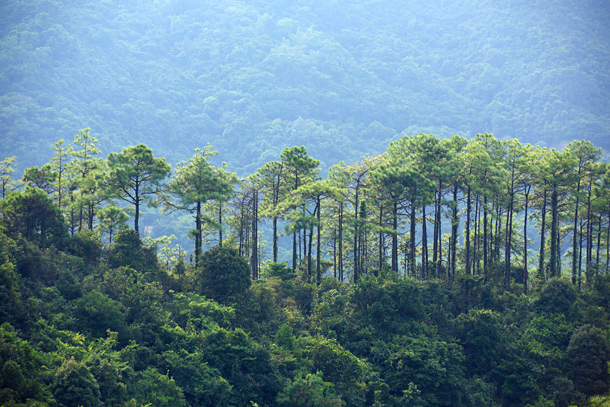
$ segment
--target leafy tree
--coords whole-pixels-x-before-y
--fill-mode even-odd
[[[139,234],[139,222],[141,207],[144,203],[152,204],[154,195],[157,194],[161,181],[170,174],[170,165],[162,158],[154,158],[152,150],[142,143],[135,146],[125,148],[121,153],[110,153],[107,159],[108,165],[108,173],[105,180],[108,193],[135,206],[134,229]]]
[[[603,393],[607,391],[610,385],[610,374],[608,370],[608,362],[610,362],[610,346],[606,337],[601,329],[590,325],[584,325],[574,332],[570,340],[567,350],[567,356],[569,371],[569,377],[573,382],[576,390],[582,393],[586,396],[590,396]]]
[[[550,278],[559,277],[560,250],[559,239],[560,241],[559,197],[562,189],[571,184],[573,180],[573,174],[572,169],[575,163],[575,158],[566,152],[560,153],[555,150],[551,150],[543,163],[543,171],[545,179],[549,186],[549,190],[551,195],[551,220],[550,247],[549,268]]]
[[[278,258],[278,219],[280,214],[277,213],[277,208],[286,193],[287,188],[286,181],[284,174],[284,163],[281,161],[270,161],[257,170],[256,177],[258,178],[263,190],[262,215],[272,218],[272,234],[273,262],[277,264]]]
[[[277,397],[277,404],[282,407],[308,407],[327,406],[340,407],[346,404],[336,393],[332,384],[324,381],[319,372],[315,374],[300,375],[287,383]]]
[[[575,157],[575,186],[573,193],[575,200],[572,234],[572,282],[580,287],[581,283],[581,267],[582,235],[578,230],[579,214],[582,184],[587,172],[591,171],[592,163],[598,160],[601,155],[601,149],[594,147],[592,143],[584,140],[572,142],[565,147],[565,152]],[[587,233],[588,246],[592,244],[591,243]]]
[[[57,174],[52,168],[51,164],[45,164],[41,167],[36,166],[27,168],[24,172],[23,178],[23,182],[29,186],[43,190],[47,195],[52,195],[54,188],[54,184],[57,178]]]
[[[548,281],[543,287],[535,304],[538,309],[545,312],[566,314],[576,299],[576,291],[563,279],[556,278]]]
[[[98,383],[84,364],[78,362],[73,359],[69,359],[64,361],[61,367],[58,369],[53,382],[53,392],[55,399],[61,407],[67,407],[76,406],[91,407],[101,407],[103,404],[100,398],[101,397]]]
[[[16,162],[16,156],[12,156],[6,158],[0,162],[0,188],[2,199],[3,199],[11,192],[17,187],[17,182],[13,178],[12,173],[15,171],[14,166]]]
[[[144,405],[152,405],[162,407],[183,407],[187,406],[182,389],[176,384],[175,380],[167,375],[162,374],[153,368],[150,367],[138,374],[137,379],[133,386],[133,396]]]
[[[132,268],[140,272],[147,272],[156,271],[158,267],[157,258],[154,252],[154,248],[144,246],[138,234],[135,230],[126,230],[119,231],[114,242],[110,247],[108,251],[108,262],[111,268],[115,268],[127,266]]]
[[[500,315],[490,310],[471,310],[466,314],[460,314],[456,320],[457,336],[464,350],[465,358],[465,363],[468,368],[468,372],[482,376],[492,371],[497,364],[502,344],[501,323]]]
[[[64,144],[64,140],[62,138],[51,146],[55,152],[51,161],[51,165],[57,175],[57,184],[56,188],[58,207],[61,212],[62,207],[62,198],[64,197],[67,174],[69,174],[69,160],[73,150],[70,145],[66,146]]]
[[[78,321],[78,325],[86,332],[93,337],[100,338],[105,337],[108,330],[121,334],[121,336],[125,334],[125,325],[124,323],[125,317],[123,313],[121,304],[113,300],[106,295],[97,291],[93,291],[84,295],[73,303],[76,307],[75,316]]]
[[[53,244],[61,244],[67,236],[67,228],[58,209],[48,196],[38,188],[27,187],[22,191],[15,191],[9,194],[0,204],[0,227],[10,236],[16,238],[20,235],[27,239],[35,242],[41,247],[47,247]]]
[[[303,184],[313,181],[319,170],[318,168],[320,161],[309,157],[304,146],[296,147],[285,148],[282,153],[280,158],[283,165],[287,180],[286,181],[292,191],[296,190]],[[297,264],[297,227],[293,224],[293,239],[292,264],[293,270],[296,270]]]
[[[127,228],[127,223],[129,216],[121,208],[111,205],[103,208],[98,212],[99,227],[102,232],[109,234],[109,243],[112,244],[113,235],[119,231]]]
[[[235,299],[245,293],[251,284],[250,269],[247,262],[243,257],[239,256],[237,250],[231,248],[215,246],[204,253],[201,259],[200,268],[195,277],[195,281],[198,289],[207,296],[219,302],[224,304]]]
[[[195,220],[195,264],[199,264],[203,244],[202,239],[202,206],[210,200],[225,201],[233,194],[234,190],[233,186],[237,181],[235,174],[227,172],[226,166],[217,169],[208,162],[212,156],[217,154],[208,147],[203,150],[196,149],[195,154],[187,163],[183,162],[177,165],[174,177],[167,185],[166,193],[176,197],[176,201],[172,201],[166,196],[163,200],[166,208],[184,210],[194,214]]]
[[[97,146],[98,140],[91,135],[89,127],[80,131],[74,137],[73,148],[72,153],[73,159],[70,163],[70,172],[73,178],[70,181],[72,211],[76,210],[78,218],[78,230],[83,230],[83,224],[86,220],[87,228],[92,231],[96,208],[106,197],[102,193],[102,188],[104,169],[104,162],[97,156],[101,154],[100,150]]]
[[[321,338],[313,338],[302,354],[313,362],[313,370],[321,373],[322,378],[326,381],[334,384],[336,392],[351,405],[357,405],[362,396],[362,386],[359,385],[366,370],[366,366],[364,362],[360,360],[350,352],[344,348],[334,340]]]

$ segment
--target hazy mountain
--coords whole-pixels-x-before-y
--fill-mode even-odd
[[[0,149],[3,156],[17,154],[21,165],[44,162],[51,154],[50,144],[61,138],[71,141],[77,130],[90,126],[105,154],[142,141],[173,163],[191,156],[193,149],[211,143],[234,170],[247,174],[269,159],[276,159],[284,146],[305,144],[312,156],[321,159],[324,166],[381,151],[401,133],[429,132],[441,136],[490,132],[500,139],[516,137],[525,142],[560,147],[569,140],[587,138],[608,151],[610,128],[610,5],[604,0],[569,1],[561,0],[495,2],[490,0],[436,1],[231,1],[218,2],[189,0],[145,1],[93,1],[19,0],[0,4]]]

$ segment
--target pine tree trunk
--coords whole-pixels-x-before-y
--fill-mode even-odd
[[[383,251],[384,241],[382,229],[383,225],[383,204],[384,203],[380,202],[379,217],[379,222],[378,227],[379,225],[378,240],[379,249],[378,256],[379,254],[378,265],[378,271],[376,272],[376,276],[378,276],[380,271],[382,270],[383,262]]]
[[[470,275],[470,235],[470,231],[471,203],[471,190],[468,186],[467,195],[466,221],[465,251],[466,249],[465,260],[465,271],[467,275]]]
[[[557,252],[558,230],[558,199],[557,186],[553,184],[553,189],[551,195],[551,208],[552,216],[551,227],[551,231],[550,264],[550,278],[557,277],[558,273],[557,266]]]
[[[426,207],[425,204],[422,208],[422,279],[428,278],[428,255],[427,232],[426,208]]]
[[[320,199],[318,196],[317,205],[317,247],[316,260],[316,264],[317,284],[319,285],[321,281],[321,237],[321,208]]]
[[[524,269],[524,277],[523,275],[524,283],[524,292],[527,296],[528,290],[528,248],[527,229],[528,219],[529,199],[529,195],[531,190],[531,186],[527,186],[525,191],[524,216],[524,227],[523,231],[524,241],[524,255],[523,253],[524,263],[523,265]]]
[[[253,195],[252,212],[253,213],[252,220],[252,239],[253,243],[252,248],[252,276],[253,280],[257,280],[259,275],[258,264],[258,191],[254,191]]]
[[[415,277],[416,263],[416,219],[415,198],[412,198],[411,202],[410,225],[410,248],[409,252],[410,258],[410,268],[409,272],[411,276]]]
[[[451,246],[450,249],[450,268],[451,278],[455,278],[456,264],[456,259],[457,237],[459,223],[458,218],[458,204],[457,199],[458,191],[458,187],[456,184],[453,191],[452,214]]]
[[[543,280],[546,281],[546,276],[544,268],[545,241],[546,227],[546,208],[547,192],[546,187],[543,192],[543,201],[541,211],[542,209],[541,221],[540,244],[538,273],[542,276]]]
[[[488,213],[487,209],[488,203],[488,199],[487,195],[484,196],[483,213],[483,269],[484,281],[487,282],[488,274],[488,250],[489,246],[488,237]]]

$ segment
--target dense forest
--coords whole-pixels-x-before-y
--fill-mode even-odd
[[[23,177],[14,177],[15,156],[2,161],[2,199],[0,203],[0,404],[8,406],[597,406],[609,403],[610,318],[610,171],[600,159],[601,150],[588,141],[573,141],[560,151],[480,134],[471,139],[420,134],[393,141],[382,154],[332,166],[322,178],[319,160],[309,155],[304,146],[290,147],[243,179],[236,176],[226,164],[212,165],[216,152],[208,145],[174,168],[143,143],[101,156],[96,138],[85,128],[70,142],[56,141],[49,163],[26,168]],[[139,214],[155,204],[165,216],[184,211],[190,224],[191,251],[174,243],[174,236],[151,239]]]
[[[376,155],[402,134],[431,133],[443,138],[456,134],[470,138],[477,133],[490,132],[500,139],[518,138],[523,142],[561,149],[572,140],[586,139],[607,151],[610,147],[610,79],[610,8],[606,0],[509,0],[416,1],[412,0],[302,1],[185,0],[125,1],[13,0],[0,3],[0,157],[18,155],[20,170],[39,163],[56,140],[69,137],[80,128],[93,128],[104,151],[114,151],[143,142],[163,154],[171,165],[188,158],[195,148],[211,143],[238,175],[245,176],[276,157],[287,147],[304,144],[325,170],[339,161],[354,162],[367,153]]]
[[[9,0],[0,3],[0,405],[9,407],[354,406],[464,406],[589,407],[610,405],[610,118],[610,8],[606,0],[437,0],[425,2],[410,0],[220,0]]]

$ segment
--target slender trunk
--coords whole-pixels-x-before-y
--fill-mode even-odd
[[[610,267],[610,219],[607,227],[606,246],[606,268]]]
[[[277,264],[278,256],[278,244],[277,223],[277,218],[274,214],[272,222],[273,226],[273,262]]]
[[[222,247],[223,238],[222,215],[222,202],[219,202],[219,210],[218,214],[219,228],[219,247]]]
[[[134,230],[139,234],[139,223],[140,207],[139,186],[139,182],[136,182],[135,185],[134,204],[135,202]],[[81,221],[82,219],[82,204],[81,206]],[[80,227],[79,225],[79,229],[80,231]]]
[[[238,251],[240,256],[243,256],[243,230],[244,214],[244,210],[243,205],[240,204],[240,216],[238,232],[238,241],[239,239]]]
[[[557,185],[553,185],[553,189],[551,195],[551,210],[552,214],[551,229],[550,266],[550,278],[557,277],[557,252],[558,230],[558,210],[557,208],[558,204],[558,200]]]
[[[308,282],[311,282],[312,270],[312,256],[313,234],[313,222],[310,222],[309,227],[308,245],[307,256],[307,262],[308,278]],[[319,281],[315,281],[318,283],[319,285]]]
[[[398,208],[397,210],[398,205],[396,201],[393,204],[393,211],[392,215],[393,219],[393,224],[392,245],[392,270],[398,273],[398,214]]]
[[[479,255],[480,227],[480,198],[477,193],[475,201],[475,210],[474,233],[474,244],[472,258],[473,256],[473,275],[475,274],[480,275]]]
[[[427,234],[426,207],[427,206],[423,205],[422,210],[422,278],[424,279],[428,278],[428,253]]]
[[[411,276],[415,276],[416,256],[416,230],[415,232],[416,224],[416,220],[415,198],[412,198],[411,202],[410,225],[410,248],[409,252],[410,258],[409,273]]]
[[[511,262],[512,240],[512,219],[514,199],[514,193],[511,184],[511,190],[510,194],[509,205],[506,216],[505,241],[505,270],[504,274],[505,280],[505,286],[507,290],[510,287],[511,271]]]
[[[61,157],[59,162],[58,181],[58,208],[61,213],[62,203],[62,181],[63,165],[63,161]],[[3,199],[5,196],[5,192],[4,181],[3,184]]]
[[[499,262],[500,260],[501,238],[501,228],[503,213],[503,211],[499,204],[498,204],[496,208],[497,212],[496,213],[495,232],[494,245],[494,249],[493,253],[495,261]]]
[[[600,257],[600,248],[602,229],[602,215],[600,214],[598,218],[598,231],[597,235],[596,254],[596,265],[598,265],[599,267]]]
[[[441,185],[439,181],[439,192],[437,202],[437,207],[435,213],[435,239],[436,245],[434,256],[434,261],[437,276],[440,280],[441,276],[442,248],[442,211],[441,206],[442,196],[442,192],[440,189]]]
[[[317,243],[316,264],[317,282],[319,286],[321,279],[321,263],[320,265],[321,259],[321,206],[320,199],[318,196],[317,207]]]
[[[487,282],[488,274],[488,245],[489,247],[488,240],[488,213],[487,209],[488,205],[488,199],[487,195],[484,196],[483,211],[483,273],[485,282]]]
[[[296,224],[293,230],[293,240],[292,259],[292,268],[293,272],[296,272],[297,262],[297,235]]]
[[[344,277],[343,266],[343,201],[339,208],[339,220],[338,243],[338,259],[339,281],[343,281]]]
[[[579,167],[578,176],[579,177],[577,185],[576,200],[576,204],[574,213],[573,226],[573,234],[572,257],[572,284],[576,285],[577,281],[577,274],[579,274],[579,269],[578,265],[579,261],[579,255],[580,251],[578,245],[579,236],[578,229],[577,225],[579,212],[580,198],[581,178],[580,177],[581,167]]]
[[[353,246],[354,268],[354,283],[358,282],[359,266],[358,238],[359,232],[359,226],[358,224],[359,220],[358,216],[359,212],[359,190],[356,186],[355,198],[354,215],[354,235]]]
[[[524,274],[523,278],[524,282],[524,292],[527,296],[528,290],[528,246],[527,231],[528,217],[529,195],[532,187],[528,185],[525,190],[524,215],[524,227],[523,231],[524,241],[524,252],[523,256],[524,260],[523,259]]]
[[[583,244],[584,239],[585,241],[585,236],[589,233],[583,233],[584,221],[581,221],[579,228],[579,237],[577,264],[577,282],[579,291],[581,287],[582,273],[582,264]],[[587,246],[589,243],[587,240]]]
[[[379,225],[378,240],[378,246],[379,244],[378,251],[378,270],[375,274],[378,276],[382,269],[383,263],[383,254],[384,238],[382,229],[383,227],[383,202],[380,202],[379,215],[379,220],[378,227]]]
[[[544,281],[546,281],[546,276],[544,268],[545,241],[546,227],[546,208],[547,192],[546,187],[543,192],[543,201],[541,211],[542,209],[541,221],[540,244],[538,273],[539,273]]]
[[[91,203],[89,203],[87,204],[88,214],[88,228],[89,230],[93,230],[95,214],[95,204]]]
[[[439,179],[438,192],[435,196],[434,207],[434,216],[433,239],[433,259],[432,261],[434,269],[433,272],[436,278],[440,278],[440,268],[438,263],[439,255],[439,247],[441,243],[439,238],[440,234],[440,217],[439,219],[440,212],[441,190],[442,185]]]
[[[465,258],[465,271],[468,276],[470,273],[470,227],[471,205],[471,190],[468,186],[467,195],[466,221],[466,226],[465,247],[466,251]]]
[[[304,223],[303,228],[302,244],[303,254],[301,258],[300,256],[300,260],[306,258],[308,254],[307,253],[307,225],[305,224]],[[303,215],[305,219],[305,208]]]
[[[333,232],[334,236],[333,237],[333,276],[336,281],[337,279],[337,238],[336,234],[337,232],[336,228]]]
[[[252,224],[252,280],[258,280],[259,276],[258,253],[258,191],[253,191]]]
[[[591,177],[589,185],[589,189],[587,201],[587,246],[586,267],[588,268],[592,260],[593,232],[592,215],[591,206],[592,184],[593,177]]]
[[[195,216],[196,220],[195,248],[195,265],[199,267],[200,261],[202,243],[201,240],[202,240],[201,213],[201,203],[199,200],[197,203]]]
[[[453,191],[452,214],[452,228],[451,232],[450,263],[451,264],[450,269],[451,277],[454,278],[456,269],[456,257],[457,239],[458,225],[459,227],[458,216],[458,204],[457,199],[458,191],[458,187],[456,184]]]

